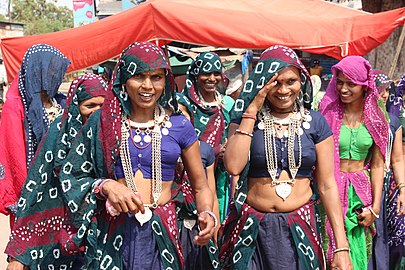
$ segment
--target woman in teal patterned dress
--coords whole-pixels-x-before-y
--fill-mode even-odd
[[[220,221],[224,219],[227,213],[230,189],[230,176],[226,171],[223,164],[223,154],[226,148],[226,142],[228,134],[228,128],[230,121],[230,111],[235,101],[230,97],[222,94],[218,91],[226,88],[227,80],[223,72],[223,66],[220,57],[216,54],[212,52],[205,52],[198,55],[190,65],[187,74],[186,85],[182,92],[177,95],[179,106],[185,116],[192,122],[200,140],[204,141],[213,147],[216,158],[215,169],[216,188],[219,205]]]

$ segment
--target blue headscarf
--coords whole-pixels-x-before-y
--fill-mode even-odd
[[[28,49],[24,56],[22,65],[19,72],[18,85],[18,89],[22,99],[25,113],[24,122],[24,126],[27,138],[27,167],[34,156],[37,146],[48,129],[49,123],[45,113],[41,99],[41,91],[44,90],[50,98],[54,98],[62,81],[70,62],[60,51],[53,47],[45,44],[37,44]]]

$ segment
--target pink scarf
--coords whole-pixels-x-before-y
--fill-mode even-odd
[[[335,154],[335,176],[338,180],[340,169],[339,139],[344,110],[344,106],[340,99],[339,94],[336,89],[336,79],[338,71],[340,71],[355,84],[366,86],[366,94],[364,99],[363,114],[366,127],[384,157],[386,156],[388,139],[388,127],[389,127],[384,108],[379,100],[379,94],[375,82],[371,66],[367,60],[360,56],[348,56],[332,67],[332,71],[333,77],[326,90],[326,93],[320,104],[320,112],[324,115],[334,134]]]
[[[336,89],[337,75],[338,71],[340,71],[355,84],[366,86],[366,94],[364,98],[363,109],[364,122],[375,143],[381,152],[385,159],[387,153],[388,137],[388,130],[389,126],[386,116],[385,107],[379,99],[379,94],[375,84],[375,78],[373,74],[371,66],[367,60],[359,56],[348,56],[332,67],[332,71],[333,77],[326,90],[326,93],[320,104],[320,111],[325,117],[333,133],[335,152],[334,150],[335,173],[335,177],[340,195],[343,215],[345,218],[348,205],[347,196],[347,185],[349,180],[346,177],[342,178],[340,171],[340,163],[339,142],[340,132],[344,111],[344,104],[341,102],[339,94]],[[367,206],[372,203],[371,185],[368,181],[367,176],[362,172],[351,173],[350,181],[355,188],[357,194],[362,202]],[[330,238],[332,247],[335,246],[332,230],[329,221],[327,221],[326,230]],[[328,252],[328,260],[332,260],[331,248]]]

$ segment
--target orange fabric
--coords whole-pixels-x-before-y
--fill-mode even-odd
[[[343,7],[329,2],[318,0],[208,0],[150,0],[131,9],[91,24],[72,29],[41,35],[2,39],[1,46],[9,80],[17,74],[25,51],[34,44],[45,43],[56,47],[72,61],[68,72],[91,66],[116,56],[126,47],[134,41],[161,40],[173,40],[196,44],[226,47],[264,49],[275,43],[318,54],[325,54],[340,59],[346,55],[364,55],[383,42],[397,26],[403,25],[405,20],[405,8],[375,14],[371,14]]]
[[[12,82],[12,83],[7,93],[7,98],[2,111],[2,119],[0,127],[0,162],[4,167],[5,174],[3,179],[0,180],[0,213],[8,215],[10,213],[7,207],[16,203],[19,197],[27,176],[26,153],[24,122],[24,109],[20,95],[18,91],[18,77]]]

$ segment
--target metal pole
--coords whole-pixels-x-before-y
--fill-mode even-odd
[[[395,55],[388,74],[389,79],[390,77],[391,79],[395,71],[399,57],[400,53],[401,53],[401,49],[403,45],[405,37],[405,26],[402,26],[402,31],[400,36],[398,42]]]

